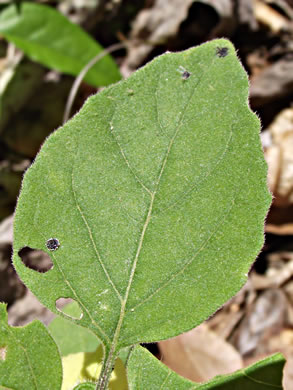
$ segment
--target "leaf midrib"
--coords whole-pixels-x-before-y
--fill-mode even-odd
[[[176,278],[185,271],[188,266],[192,264],[199,254],[201,252],[205,249],[214,236],[218,231],[220,226],[224,224],[232,209],[235,204],[235,198],[233,197],[231,204],[224,216],[219,217],[220,223],[215,223],[214,229],[212,232],[204,242],[202,245],[189,260],[185,262],[181,269],[177,271],[172,275],[169,275],[167,281],[159,286],[158,288],[147,297],[128,310],[129,311],[133,311],[151,299],[160,291],[166,287]]]
[[[128,310],[129,311],[134,311],[138,307],[145,303],[161,290],[171,283],[175,278],[185,271],[185,270],[195,259],[202,250],[206,248],[207,245],[211,240],[221,225],[225,222],[231,211],[235,203],[235,199],[233,195],[232,203],[225,214],[223,219],[223,215],[219,217],[220,223],[215,223],[215,228],[202,245],[189,260],[185,262],[182,268],[174,273],[173,275],[169,275],[167,281],[160,286],[153,292],[147,297]],[[223,161],[227,153],[229,146],[231,142],[233,133],[232,132],[232,124],[231,126],[231,132],[225,148],[220,159],[218,159],[215,165],[202,179],[201,183],[209,177]],[[199,187],[192,186],[192,188],[183,195],[180,200],[177,200],[167,207],[165,209],[161,210],[160,214],[170,208],[175,206],[178,202],[187,196],[196,189]]]
[[[116,329],[114,334],[113,341],[109,355],[114,354],[118,343],[121,328],[125,314],[125,310],[133,280],[134,276],[144,237],[146,231],[151,218],[152,210],[155,199],[165,167],[173,145],[181,127],[186,111],[196,91],[204,76],[206,75],[207,71],[211,69],[215,61],[214,59],[211,65],[205,70],[197,82],[191,93],[179,120],[176,129],[172,138],[171,139],[164,158],[160,172],[158,176],[156,186],[154,192],[150,193],[151,199],[149,209],[147,215],[142,231],[137,250],[131,271],[128,284],[126,289],[125,296],[122,302],[120,314]],[[155,93],[156,94],[158,89],[158,85],[162,76],[160,75]],[[157,112],[158,112],[157,103],[157,99],[155,99]],[[156,119],[159,119],[159,115],[158,114]],[[161,126],[159,120],[158,121],[160,128]],[[115,113],[114,110],[113,117]]]

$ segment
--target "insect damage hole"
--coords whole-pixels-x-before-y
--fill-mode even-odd
[[[56,300],[55,305],[57,310],[66,316],[72,319],[77,320],[81,320],[83,316],[83,312],[80,307],[78,303],[74,299],[70,298],[61,297]]]
[[[27,246],[19,250],[18,254],[22,261],[25,266],[35,271],[42,273],[48,272],[49,270],[53,268],[53,263],[49,255],[45,252],[41,250],[34,249]]]
[[[216,50],[216,56],[219,56],[217,57],[222,58],[228,55],[229,49],[230,48],[224,47],[217,47]]]
[[[8,347],[3,346],[5,347],[0,347],[0,361],[4,361],[6,360],[7,348]]]

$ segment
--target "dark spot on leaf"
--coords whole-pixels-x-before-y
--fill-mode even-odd
[[[180,73],[183,80],[187,80],[191,75],[191,73],[184,68],[184,67],[180,65],[178,69],[176,70]]]
[[[4,361],[6,360],[7,348],[8,347],[3,346],[5,347],[0,347],[0,360]]]
[[[191,75],[188,71],[184,71],[182,74],[182,78],[185,80],[187,80],[190,76]]]
[[[222,58],[228,55],[229,49],[226,47],[217,47],[216,50],[216,55],[221,58]]]
[[[83,317],[83,313],[80,307],[76,301],[74,299],[70,298],[67,298],[61,297],[57,299],[55,305],[57,310],[62,313],[66,316],[70,318],[75,320],[79,320]],[[77,311],[77,315],[76,316],[71,314],[65,313],[67,312],[63,310],[66,308],[64,307],[73,302],[76,302],[77,306],[78,305]]]
[[[47,240],[46,245],[48,250],[53,251],[57,250],[59,248],[60,244],[58,239],[54,238],[51,238]]]
[[[18,254],[25,266],[31,269],[39,272],[44,273],[48,271],[53,268],[53,263],[49,255],[45,252],[41,250],[31,249],[33,248],[28,247],[24,247],[20,250],[19,250]]]

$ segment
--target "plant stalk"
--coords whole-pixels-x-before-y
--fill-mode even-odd
[[[111,375],[114,368],[116,358],[116,354],[114,353],[114,349],[110,349],[109,353],[105,352],[105,357],[101,371],[98,382],[96,388],[96,390],[107,390]]]
[[[63,120],[63,125],[69,119],[71,110],[80,85],[87,73],[94,65],[104,57],[109,54],[117,50],[119,50],[126,47],[126,43],[118,43],[112,45],[106,49],[101,52],[90,61],[81,71],[75,80],[71,88],[68,99],[66,105]]]

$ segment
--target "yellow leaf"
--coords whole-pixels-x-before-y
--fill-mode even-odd
[[[95,352],[79,353],[69,355],[62,358],[63,370],[63,379],[62,390],[71,390],[73,387],[82,382],[91,381],[95,382],[98,378],[101,370],[103,355],[102,346],[99,346]],[[127,390],[128,388],[125,368],[121,360],[119,357],[116,361],[115,367],[111,376],[109,387],[110,390]]]

